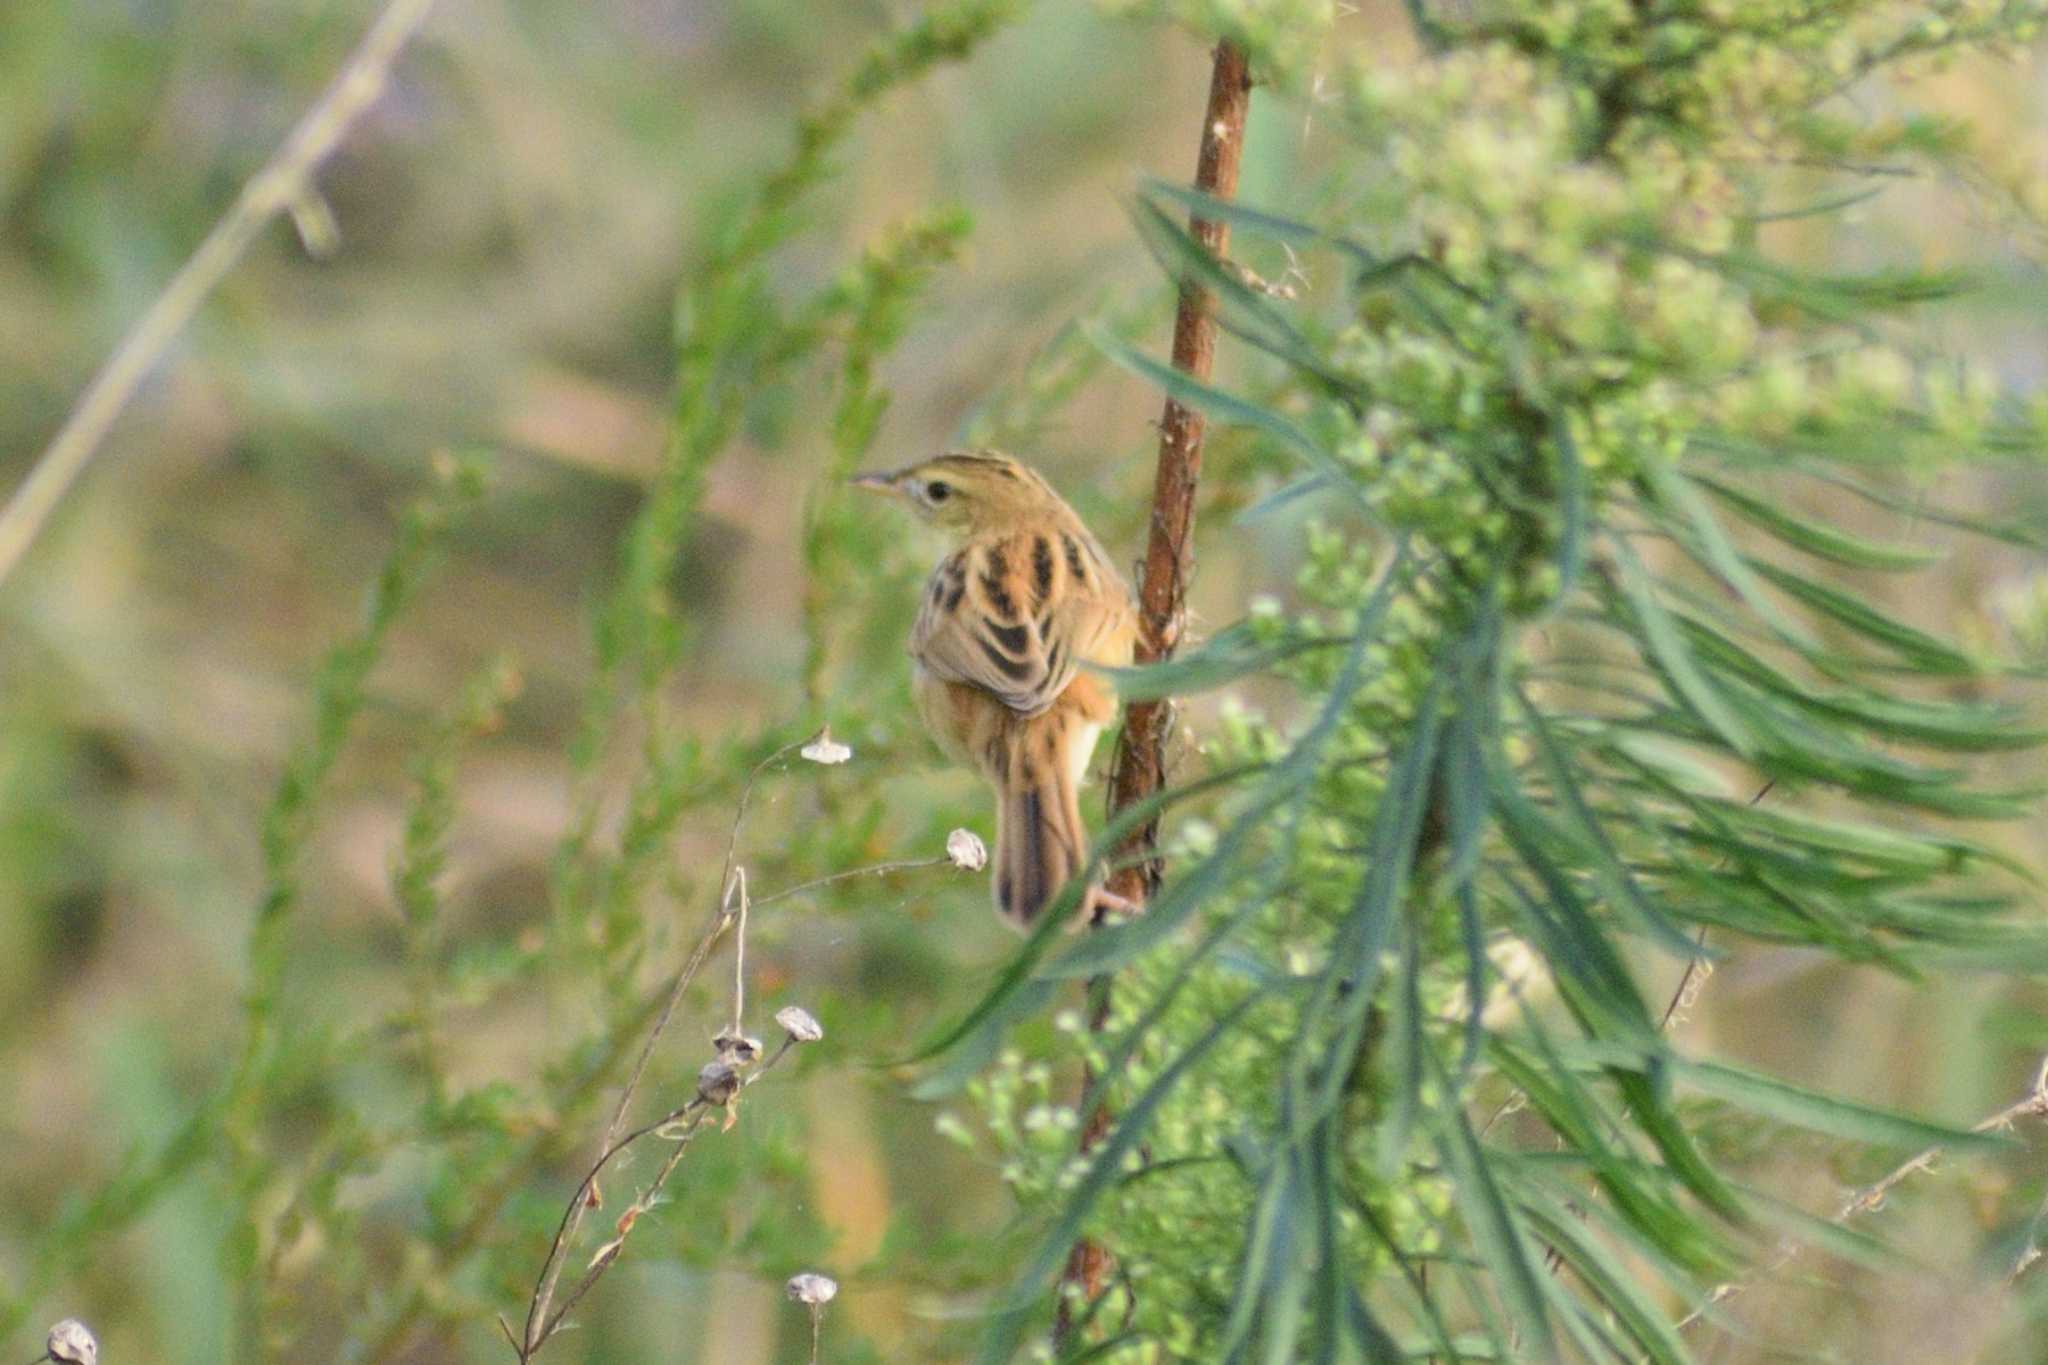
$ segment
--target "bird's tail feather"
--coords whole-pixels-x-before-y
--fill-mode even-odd
[[[997,911],[1016,927],[1028,930],[1062,887],[1084,867],[1087,839],[1071,765],[1062,745],[1048,745],[1028,727],[1021,727],[1011,746],[1007,775],[997,780],[998,798],[995,898]]]

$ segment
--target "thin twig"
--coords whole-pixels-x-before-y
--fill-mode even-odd
[[[743,875],[736,881],[735,857],[741,831],[756,782],[764,773],[801,747],[805,741],[796,741],[774,750],[751,769],[739,795],[720,871],[721,900],[719,907],[685,963],[672,980],[659,1013],[646,1036],[605,1129],[599,1150],[611,1152],[624,1128],[626,1118],[653,1053],[670,1024],[682,998],[720,937],[734,924],[736,895],[744,893]],[[537,1289],[526,1320],[522,1361],[538,1346],[561,1271],[560,1248],[573,1240],[586,1210],[580,1201],[574,1203]]]
[[[1703,923],[1696,932],[1695,941],[1696,953],[1689,960],[1660,1018],[1659,1032],[1668,1031],[1675,1015],[1681,1010],[1690,1011],[1697,1000],[1698,988],[1713,971],[1712,963],[1704,957],[1707,928]],[[1746,804],[1753,809],[1775,788],[1776,778],[1766,779]]]
[[[1939,1144],[1925,1148],[1847,1200],[1830,1221],[1843,1226],[1856,1217],[1880,1209],[1894,1189],[1908,1179],[1931,1168],[1946,1148]],[[1711,1309],[1777,1275],[1799,1255],[1803,1244],[1788,1241],[1769,1264],[1738,1281],[1721,1285],[1675,1325],[1681,1330],[1700,1320]],[[1987,1133],[2008,1130],[2021,1118],[2048,1118],[2048,1056],[2043,1057],[2028,1095],[1972,1125],[1972,1133]],[[2029,1263],[2024,1256],[2011,1275],[2016,1276]]]
[[[743,866],[735,869],[734,876],[737,888],[737,918],[735,929],[733,964],[733,985],[731,1019],[731,1032],[736,1035],[741,1033],[744,1020],[745,990],[745,957],[748,905],[746,870]]]
[[[661,1010],[645,1038],[604,1133],[598,1165],[593,1168],[590,1179],[621,1146],[620,1137],[625,1118],[657,1043],[665,1032],[682,997],[719,938],[732,922],[729,882],[726,899],[670,985]],[[524,1362],[547,1337],[543,1329],[560,1276],[563,1250],[574,1237],[587,1210],[588,1179],[564,1217],[529,1308],[521,1353]]]
[[[772,767],[787,759],[789,755],[801,749],[808,740],[798,740],[780,747],[765,757],[750,771],[739,795],[722,862],[720,876],[720,887],[728,886],[734,873],[736,852],[744,820],[748,811],[753,791],[758,779]]]
[[[565,1207],[533,1294],[518,1352],[522,1365],[531,1360],[615,1260],[639,1217],[651,1209],[712,1108],[723,1109],[731,1126],[741,1091],[775,1068],[800,1040],[787,1031],[779,1048],[760,1065],[748,1067],[743,1058],[701,1073],[697,1093],[659,1118],[621,1136],[616,1116],[600,1153]],[[616,1156],[652,1133],[672,1141],[671,1151],[652,1181],[628,1205],[615,1224],[615,1236],[599,1248],[557,1306],[553,1301],[576,1233],[586,1213],[600,1204],[596,1193],[599,1176]],[[684,987],[728,924],[735,928],[734,1034],[743,1022],[744,942],[748,908],[745,868],[736,868],[727,883],[717,918],[698,944],[682,976]],[[666,1010],[643,1047],[642,1067],[638,1067],[621,1102],[621,1113],[636,1089],[646,1056],[669,1017]],[[725,1084],[723,1089],[706,1089],[705,1076],[715,1076]],[[680,988],[671,991],[670,1004],[682,993]]]
[[[623,1250],[625,1240],[642,1215],[654,1208],[665,1185],[715,1106],[729,1111],[737,1104],[737,1093],[720,1106],[701,1094],[622,1138],[594,1164],[570,1202],[550,1252],[550,1266],[565,1264],[567,1247],[564,1236],[572,1210],[591,1204],[590,1194],[602,1169],[619,1153],[649,1135],[661,1135],[673,1145],[662,1166],[617,1221],[617,1235],[592,1255],[583,1273],[545,1320],[536,1343],[520,1354],[526,1361],[558,1330],[567,1317]],[[741,1092],[773,1070],[794,1047],[794,1040],[786,1036],[781,1046],[762,1063],[737,1080]]]
[[[1697,1002],[1696,984],[1703,985],[1706,977],[1712,974],[1712,967],[1703,956],[1708,928],[1703,924],[1697,929],[1694,939],[1695,955],[1689,959],[1659,1019],[1658,1032],[1668,1032],[1675,1015],[1682,1009],[1689,1011]]]
[[[2015,1258],[2006,1278],[2007,1287],[2016,1283],[2044,1254],[2039,1242],[2041,1228],[2048,1219],[2048,1197],[2044,1200],[2029,1223],[2026,1244]]]
[[[733,922],[734,883],[728,879],[719,910],[672,981],[657,1019],[648,1031],[604,1133],[600,1165],[616,1148],[625,1118],[654,1051],[690,984],[720,937]],[[532,1302],[525,1328],[524,1360],[545,1337],[540,1331],[559,1279],[561,1267],[559,1250],[576,1235],[587,1205],[580,1199],[573,1201]]]
[[[1139,628],[1134,660],[1141,665],[1169,659],[1185,632],[1185,594],[1193,568],[1192,539],[1206,423],[1201,413],[1168,396],[1162,413],[1147,549],[1138,585]],[[1214,199],[1232,199],[1237,189],[1251,85],[1245,52],[1231,41],[1216,46],[1198,154],[1195,188]],[[1110,773],[1109,814],[1113,816],[1156,795],[1166,785],[1166,754],[1174,713],[1170,697],[1135,701],[1127,706]],[[1218,330],[1213,295],[1193,278],[1181,280],[1171,349],[1174,367],[1201,380],[1211,375]],[[1114,1263],[1106,1248],[1085,1237],[1074,1244],[1062,1276],[1052,1335],[1055,1350],[1065,1346],[1076,1327],[1068,1286],[1076,1286],[1092,1305],[1109,1285]],[[1130,832],[1116,854],[1125,865],[1109,878],[1109,890],[1131,905],[1143,906],[1155,893],[1162,873],[1156,816]],[[1229,224],[1196,216],[1190,219],[1191,236],[1219,260],[1227,260]],[[1107,1135],[1112,1118],[1107,1106],[1099,1103],[1085,1121],[1079,1150],[1090,1151]],[[1102,976],[1091,981],[1090,1028],[1100,1033],[1109,1017],[1110,980]],[[1095,1089],[1095,1076],[1084,1076],[1084,1093]]]
[[[530,1301],[523,1336],[511,1338],[522,1365],[536,1354],[619,1255],[633,1226],[655,1203],[711,1108],[723,1108],[729,1128],[736,1117],[739,1093],[777,1066],[796,1044],[817,1038],[817,1025],[803,1010],[787,1010],[777,1016],[786,1031],[778,1049],[761,1064],[752,1066],[750,1056],[728,1051],[722,1038],[717,1064],[700,1074],[698,1094],[651,1123],[623,1133],[625,1116],[636,1094],[654,1048],[667,1029],[681,999],[720,937],[730,928],[735,937],[730,1039],[744,1038],[746,941],[750,910],[838,880],[885,872],[955,864],[953,856],[891,862],[854,869],[796,885],[755,902],[749,895],[747,870],[734,859],[755,780],[800,745],[781,747],[754,767],[742,788],[726,850],[719,908],[666,993],[660,1012],[650,1028],[606,1130],[599,1153],[564,1210]],[[584,1216],[599,1204],[597,1179],[617,1155],[650,1134],[665,1136],[675,1144],[655,1177],[618,1218],[614,1237],[600,1247],[557,1305],[555,1301],[568,1255]],[[724,1093],[706,1093],[706,1076],[725,1083]]]
[[[302,225],[332,222],[313,185],[314,174],[366,109],[384,93],[393,64],[426,19],[434,0],[390,0],[335,78],[142,315],[93,378],[53,439],[0,514],[0,581],[4,581],[43,528],[60,501],[96,453],[122,410],[211,292],[221,283],[272,218],[286,212]],[[319,239],[306,236],[310,250]]]
[[[933,858],[889,861],[847,870],[824,876],[783,889],[753,902],[756,907],[768,905],[812,891],[837,882],[862,877],[951,865],[956,865],[950,856],[942,855]]]

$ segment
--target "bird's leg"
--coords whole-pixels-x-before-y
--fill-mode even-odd
[[[1134,918],[1143,912],[1143,904],[1111,891],[1105,886],[1098,884],[1090,887],[1087,903],[1086,922],[1097,925],[1107,921],[1112,914],[1125,918]]]

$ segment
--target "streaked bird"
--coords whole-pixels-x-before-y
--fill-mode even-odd
[[[997,831],[993,886],[997,911],[1018,928],[1027,928],[1085,862],[1088,839],[1077,796],[1098,736],[1116,713],[1114,686],[1092,668],[1130,665],[1137,621],[1129,589],[1092,533],[1043,478],[1015,459],[991,452],[953,452],[891,472],[860,475],[854,485],[895,496],[926,522],[955,536],[958,544],[935,566],[909,641],[917,702],[931,734],[949,755],[980,770],[997,794]],[[1090,887],[1088,908],[1118,902],[1100,887]]]

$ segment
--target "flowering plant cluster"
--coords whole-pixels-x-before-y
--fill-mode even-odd
[[[1457,13],[1411,7],[1421,58],[1395,65],[1367,51],[1319,72],[1295,16],[1263,5],[1191,7],[1183,21],[1245,46],[1270,90],[1309,109],[1337,147],[1330,180],[1300,202],[1239,206],[1156,185],[1137,216],[1163,264],[1214,292],[1223,324],[1264,367],[1228,390],[1176,373],[1107,338],[1113,355],[1252,439],[1265,467],[1290,470],[1269,516],[1307,507],[1294,601],[1262,601],[1170,674],[1185,687],[1263,672],[1291,683],[1298,703],[1263,713],[1231,702],[1202,738],[1205,767],[1231,794],[1178,828],[1173,875],[1144,918],[1063,947],[1041,935],[1028,950],[1038,985],[1113,974],[1100,1028],[1066,1015],[1053,1058],[1004,1052],[947,1131],[992,1159],[1053,1230],[1028,1282],[1051,1285],[1063,1242],[1082,1230],[1118,1259],[1113,1304],[1069,1302],[1097,1359],[1690,1358],[1679,1321],[1759,1250],[1752,1228],[1800,1215],[1722,1171],[1701,1106],[1880,1146],[1939,1129],[1679,1049],[1642,966],[1663,958],[1690,981],[1723,940],[1795,943],[1901,971],[2041,962],[2048,941],[2001,913],[1996,854],[1938,823],[2019,814],[2026,795],[1977,785],[1960,757],[2041,739],[1994,702],[1931,700],[1914,679],[1988,679],[1995,661],[1873,605],[1841,574],[1912,572],[1925,554],[1795,510],[1792,484],[1885,509],[1901,476],[2040,447],[2043,423],[1980,368],[1933,354],[1915,312],[1967,286],[1964,277],[1911,265],[1854,271],[1807,265],[1792,251],[1907,170],[1968,163],[1967,135],[1913,114],[1866,114],[1875,93],[1900,102],[1930,65],[2014,53],[2039,31],[2041,3],[1815,4],[1807,0],[1484,0]],[[1244,256],[1289,250],[1342,284],[1298,301],[1202,251],[1172,211],[1229,221]],[[1034,982],[1012,977],[977,1017],[998,1030]],[[1078,1107],[1061,1099],[1061,1059],[1099,1078]],[[2041,197],[1989,174],[1970,179],[2023,209]]]

